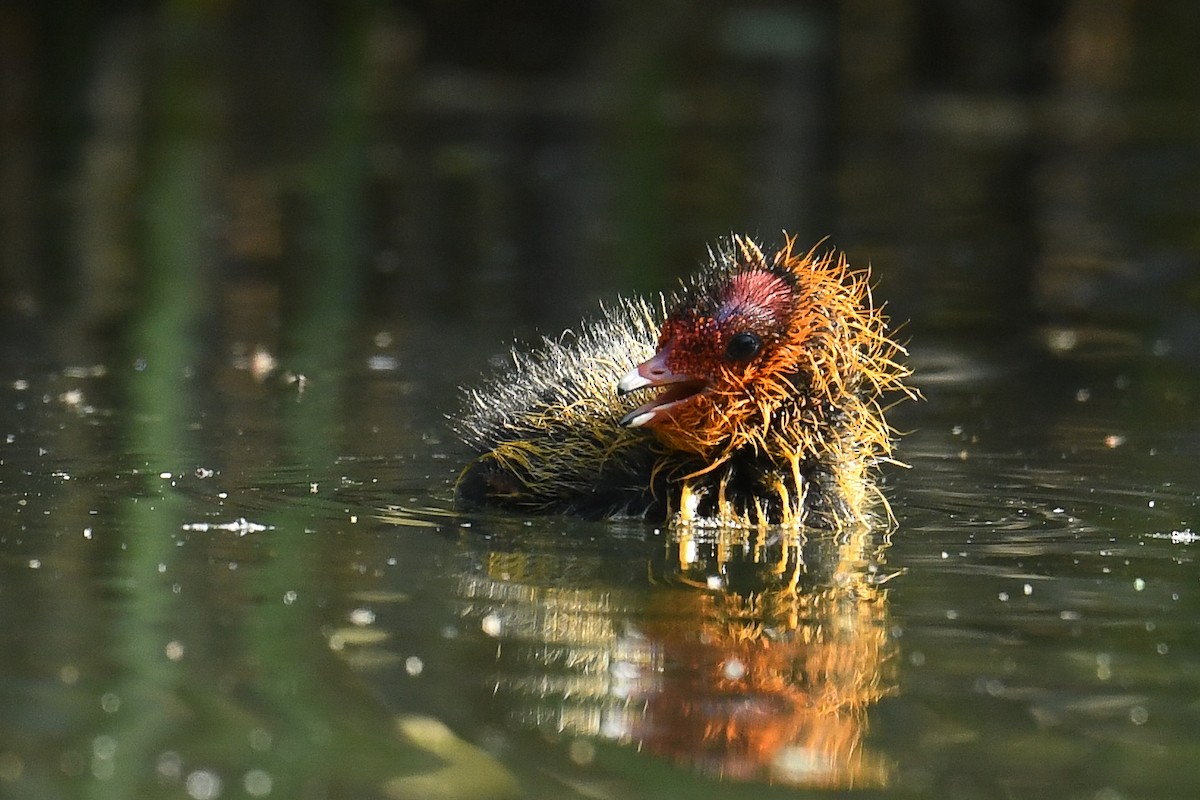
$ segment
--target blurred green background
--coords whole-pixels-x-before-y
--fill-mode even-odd
[[[1186,339],[1195,325],[1200,77],[1200,10],[1189,0],[1136,3],[1131,0],[845,0],[841,2],[408,2],[267,2],[6,3],[0,13],[0,240],[0,298],[11,313],[53,321],[60,337],[110,332],[166,286],[211,310],[202,324],[221,332],[259,314],[282,326],[313,304],[335,305],[343,314],[428,315],[557,327],[615,289],[660,290],[701,261],[706,243],[733,230],[776,240],[783,229],[849,250],[855,262],[872,262],[895,313],[923,326],[1011,334],[1045,319],[1114,324]]]

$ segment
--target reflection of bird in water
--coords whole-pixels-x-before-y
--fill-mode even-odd
[[[707,519],[727,524],[802,523],[834,527],[866,519],[875,495],[871,468],[892,453],[892,431],[884,420],[880,403],[888,392],[903,391],[908,370],[896,361],[903,349],[887,335],[885,319],[871,301],[866,272],[853,272],[840,254],[795,253],[792,239],[770,257],[748,238],[734,236],[710,255],[710,262],[659,309],[641,301],[623,301],[576,334],[545,342],[533,353],[514,353],[512,369],[468,395],[466,412],[457,425],[466,441],[481,454],[461,476],[457,492],[462,500],[526,511],[565,512],[597,517],[626,515],[686,522]],[[619,395],[651,392],[640,405],[627,404]]]
[[[482,560],[476,552],[460,586],[465,614],[500,642],[494,688],[514,723],[548,732],[622,741],[710,776],[824,787],[867,787],[887,784],[891,770],[886,759],[864,746],[868,708],[895,687],[894,642],[890,636],[886,592],[877,576],[884,544],[865,527],[846,535],[808,540],[794,532],[765,541],[758,531],[675,530],[650,562],[650,585],[628,582],[637,569],[585,548],[544,548],[528,541],[520,550],[501,550],[492,539]]]
[[[763,779],[814,787],[860,787],[886,785],[890,769],[884,759],[863,750],[868,708],[888,692],[894,683],[892,658],[895,648],[888,631],[886,597],[863,553],[873,539],[862,529],[843,540],[814,542],[807,552],[810,573],[800,561],[805,542],[787,538],[755,553],[751,542],[732,547],[722,537],[696,543],[684,532],[670,554],[694,559],[664,560],[662,578],[667,583],[721,585],[722,591],[674,591],[657,596],[670,606],[650,616],[658,622],[646,628],[676,665],[648,699],[642,729],[643,747],[712,774],[735,779]]]

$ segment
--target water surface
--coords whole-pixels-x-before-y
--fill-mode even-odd
[[[666,797],[718,791],[730,797],[852,787],[883,796],[1187,796],[1199,784],[1191,745],[1200,657],[1195,635],[1195,431],[1184,403],[1149,374],[1024,354],[914,347],[914,362],[925,367],[925,401],[896,409],[908,468],[885,472],[895,526],[846,533],[673,530],[637,524],[459,514],[451,507],[451,483],[467,457],[438,411],[455,407],[454,383],[491,348],[445,347],[411,358],[393,331],[368,330],[343,368],[309,375],[304,390],[275,374],[260,382],[236,361],[181,383],[171,399],[138,397],[153,365],[20,362],[4,387],[4,459],[10,523],[3,536],[3,782],[15,796],[382,796]]]

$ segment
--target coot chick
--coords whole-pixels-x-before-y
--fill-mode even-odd
[[[532,352],[513,351],[511,367],[466,394],[465,409],[456,426],[464,441],[480,454],[461,474],[456,490],[460,502],[535,513],[564,513],[595,517],[630,517],[687,524],[742,525],[782,524],[834,528],[871,521],[884,501],[875,484],[875,466],[892,458],[894,433],[882,414],[890,396],[915,396],[902,382],[911,373],[900,361],[905,349],[888,334],[886,318],[872,300],[868,272],[852,270],[840,252],[796,252],[792,236],[770,257],[748,237],[734,235],[709,251],[709,261],[670,298],[621,300],[575,332],[545,340]]]

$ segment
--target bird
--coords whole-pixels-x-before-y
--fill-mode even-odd
[[[661,524],[752,528],[773,525],[836,529],[894,519],[876,480],[880,464],[892,462],[897,435],[884,414],[896,401],[919,396],[907,383],[906,351],[872,297],[870,269],[852,269],[845,254],[820,243],[805,252],[785,230],[782,244],[771,253],[746,235],[732,234],[709,247],[705,263],[672,294],[603,303],[596,317],[529,350],[514,349],[508,364],[463,394],[462,410],[453,427],[475,455],[454,484],[457,503],[467,509],[494,508],[529,514],[562,514],[593,518],[638,519]]]

